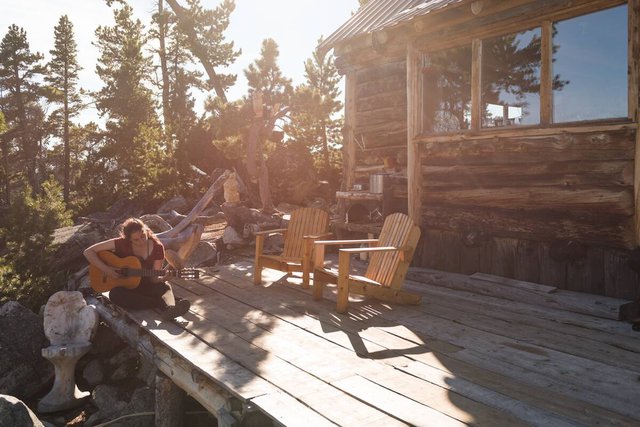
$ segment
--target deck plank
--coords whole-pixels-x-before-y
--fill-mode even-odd
[[[631,333],[628,325],[610,319],[613,300],[606,300],[604,307],[597,307],[602,298],[568,294],[532,284],[495,284],[502,278],[479,278],[432,271],[422,273],[423,282],[407,281],[404,286],[423,295],[423,303],[417,307],[382,303],[371,299],[354,298],[346,315],[335,313],[335,290],[328,285],[324,301],[313,301],[309,290],[301,289],[299,279],[283,279],[283,273],[265,269],[261,286],[252,285],[252,263],[242,261],[206,270],[197,281],[173,280],[175,294],[192,301],[192,310],[176,323],[158,321],[156,312],[142,311],[129,314],[154,339],[229,393],[251,403],[280,425],[478,425],[503,426],[532,425],[608,425],[631,426],[640,424],[640,408],[634,403],[640,392],[640,334]]]

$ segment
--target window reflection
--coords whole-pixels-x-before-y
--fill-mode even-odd
[[[446,132],[469,129],[470,127],[471,93],[471,46],[465,46],[427,54],[423,58],[423,118],[422,129],[426,132]]]
[[[607,118],[627,117],[627,4],[614,8],[554,23],[554,59],[553,68],[555,76],[553,97],[554,113],[554,122],[566,122]],[[564,82],[558,87],[555,83],[561,78]]]
[[[540,101],[539,96],[540,86],[541,49],[540,28],[485,40],[482,49],[482,102],[483,108],[482,127],[493,127],[517,125],[531,125],[538,124],[540,120]]]

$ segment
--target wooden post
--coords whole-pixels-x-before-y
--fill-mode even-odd
[[[553,73],[552,64],[553,56],[552,23],[549,21],[545,21],[542,26],[541,43],[541,54],[542,58],[540,78],[540,121],[541,125],[547,125],[552,123],[553,119],[553,96],[552,89]]]
[[[407,75],[407,180],[408,202],[408,214],[416,224],[421,225],[422,195],[422,185],[420,150],[415,138],[420,132],[420,119],[422,116],[420,89],[421,87],[419,79],[420,73],[420,54],[416,48],[414,40],[409,40],[407,47],[407,55],[406,59]]]
[[[636,125],[635,169],[634,181],[635,209],[635,239],[636,245],[640,245],[640,22],[640,0],[629,0],[628,5],[628,35],[629,39],[628,46],[628,65],[629,69],[628,80],[629,91],[628,106],[629,117]]]
[[[345,76],[345,118],[344,137],[345,149],[343,153],[344,176],[345,184],[345,191],[351,190],[355,181],[356,146],[355,137],[356,115],[356,71],[350,69]]]
[[[164,375],[160,373],[156,375],[155,384],[155,427],[179,427],[183,426],[184,410],[184,402],[185,392]]]
[[[483,112],[481,92],[482,94],[482,78],[481,74],[482,54],[482,40],[478,39],[474,39],[472,42],[472,61],[471,84],[471,130],[477,130],[481,129]]]

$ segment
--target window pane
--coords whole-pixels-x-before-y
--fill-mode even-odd
[[[446,132],[469,129],[470,125],[471,93],[471,46],[465,46],[427,54],[423,58],[423,119],[422,128],[424,132]]]
[[[622,6],[555,23],[553,40],[554,48],[554,89],[553,94],[554,122],[560,122],[627,117],[627,5]]]
[[[538,124],[540,119],[540,104],[539,93],[540,89],[541,45],[540,36],[541,30],[537,28],[532,30],[489,39],[483,41],[482,56],[482,102],[483,108],[482,127],[490,127]]]

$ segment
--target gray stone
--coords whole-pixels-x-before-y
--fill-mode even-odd
[[[16,302],[12,301],[6,303],[0,307],[0,393],[14,396],[26,400],[37,394],[43,392],[53,379],[54,371],[53,366],[41,356],[41,349],[47,345],[47,341],[43,331],[41,317]]]
[[[158,215],[144,215],[139,218],[155,233],[167,231],[172,228],[170,224]]]
[[[121,399],[117,388],[109,385],[99,385],[92,391],[92,402],[98,409],[98,411],[90,416],[85,423],[86,426],[92,426],[104,420],[117,418],[117,415],[120,414],[127,405],[127,403]]]
[[[15,397],[8,395],[0,394],[0,426],[5,427],[27,427],[31,426],[36,427],[44,427],[42,422],[37,417],[23,402]]]
[[[176,196],[169,200],[164,203],[158,208],[157,213],[161,214],[162,213],[167,213],[173,210],[180,211],[186,211],[188,208],[188,204],[186,200],[183,196]]]
[[[225,227],[225,229],[222,236],[223,242],[229,248],[240,246],[245,246],[249,243],[243,238],[241,234],[236,231],[233,227]]]
[[[86,365],[82,373],[83,377],[89,386],[95,386],[103,382],[105,376],[104,369],[100,360],[98,359],[93,359]]]
[[[215,265],[217,258],[217,252],[214,245],[210,242],[206,242],[200,241],[194,251],[185,262],[185,266],[190,267],[195,267],[204,266]]]
[[[151,361],[144,357],[140,357],[140,363],[137,375],[137,378],[144,382],[144,383],[150,387],[155,385],[155,378],[158,372],[158,369],[155,364]]]

